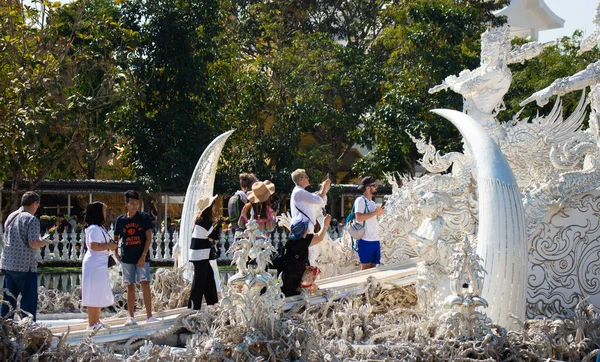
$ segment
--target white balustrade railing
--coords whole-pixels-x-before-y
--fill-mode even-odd
[[[40,262],[67,261],[82,261],[84,254],[85,233],[64,233],[60,234],[54,234],[47,241],[47,245],[42,248],[36,249],[36,259]],[[173,261],[173,248],[176,244],[178,240],[178,234],[175,230],[173,234],[157,232],[152,234],[152,243],[149,251],[150,259],[157,261]],[[229,231],[221,233],[218,244],[218,259],[223,260],[232,260],[232,255],[227,252],[234,237],[233,232]],[[276,231],[271,234],[272,243],[276,250],[281,250],[286,243],[288,235],[285,229],[280,232]],[[331,238],[335,239],[341,235],[334,231],[330,231]],[[112,238],[113,232],[112,227],[109,233]],[[0,251],[3,249],[0,244]]]

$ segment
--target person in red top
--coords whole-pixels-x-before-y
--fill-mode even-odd
[[[121,239],[120,251],[115,251],[116,258],[121,261],[123,279],[127,287],[127,301],[129,317],[125,323],[126,326],[137,324],[134,318],[135,306],[136,283],[141,283],[144,302],[148,322],[156,321],[152,314],[152,308],[150,288],[151,277],[148,252],[152,241],[152,232],[153,224],[150,216],[146,213],[139,211],[140,207],[140,196],[135,190],[130,190],[125,193],[125,201],[127,213],[119,216],[115,222],[114,238],[117,243]]]

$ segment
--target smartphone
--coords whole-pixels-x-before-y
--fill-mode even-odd
[[[43,236],[42,237],[43,240],[47,240],[50,239],[51,235],[50,234],[46,234]]]

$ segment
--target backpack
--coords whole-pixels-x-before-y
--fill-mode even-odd
[[[357,222],[356,217],[354,203],[350,214],[347,216],[346,221],[344,228],[344,231],[348,233],[352,238],[352,248],[354,251],[358,251],[355,242],[363,237],[365,232],[365,220],[361,223]],[[365,208],[364,213],[368,212],[366,197],[365,200]]]
[[[237,228],[237,224],[239,220],[241,213],[242,210],[245,204],[241,199],[239,195],[237,194],[236,194],[230,198],[228,202],[228,208],[229,222],[236,225],[236,230]]]

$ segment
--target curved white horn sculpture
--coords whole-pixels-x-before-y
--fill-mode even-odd
[[[223,147],[227,139],[235,130],[230,130],[215,138],[207,147],[199,159],[192,176],[186,192],[180,225],[179,240],[179,250],[178,265],[185,268],[183,274],[184,278],[191,280],[192,276],[188,261],[189,249],[196,210],[195,202],[202,196],[213,196],[214,183],[218,162]]]
[[[486,313],[496,323],[512,330],[515,321],[509,319],[511,314],[523,320],[525,319],[527,270],[528,256],[524,214],[519,189],[512,171],[500,149],[481,125],[466,114],[454,110],[436,109],[433,112],[447,119],[455,125],[463,136],[465,143],[476,163],[479,205],[479,223],[477,247],[477,254],[484,259],[484,266],[486,273],[482,295],[490,303]]]

